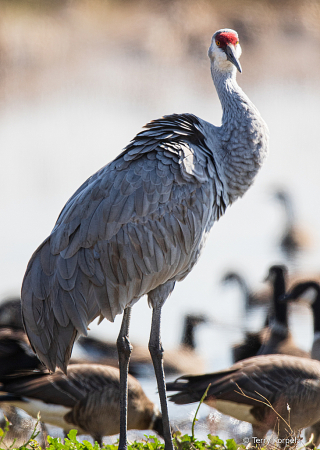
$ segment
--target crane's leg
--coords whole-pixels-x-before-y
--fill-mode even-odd
[[[156,377],[162,412],[163,432],[165,443],[165,450],[173,450],[173,445],[169,420],[165,384],[165,380],[163,366],[163,350],[160,337],[161,306],[155,306],[153,309],[151,330],[149,344],[149,349],[152,359]]]
[[[128,390],[128,386],[127,382],[128,374],[129,361],[132,349],[129,339],[129,328],[131,312],[131,307],[129,307],[124,310],[122,323],[119,335],[117,341],[117,346],[119,358],[120,382],[120,427],[119,446],[119,450],[127,450],[127,412]]]

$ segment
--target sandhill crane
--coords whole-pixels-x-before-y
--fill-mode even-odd
[[[67,376],[59,370],[53,374],[41,372],[18,373],[6,378],[1,378],[1,391],[8,393],[0,396],[0,402],[6,402],[22,409],[36,418],[39,410],[43,422],[63,428],[65,435],[73,428],[77,428],[80,434],[90,434],[101,446],[103,436],[117,434],[119,430],[119,398],[120,394],[119,369],[109,366],[94,364],[74,364],[69,367]],[[163,433],[161,415],[158,409],[145,394],[139,382],[129,374],[128,381],[128,429],[155,430],[161,437]]]
[[[268,129],[258,111],[236,82],[236,71],[241,71],[239,60],[241,49],[237,33],[229,29],[221,29],[214,34],[208,53],[211,63],[211,73],[223,110],[222,125],[217,127],[191,114],[172,114],[150,122],[127,146],[119,156],[88,179],[66,203],[51,234],[37,249],[28,264],[22,287],[23,319],[30,342],[40,358],[52,372],[57,366],[66,372],[73,344],[79,334],[86,335],[88,324],[99,315],[113,321],[116,315],[124,313],[118,341],[121,393],[119,450],[126,449],[126,410],[127,396],[126,380],[131,347],[129,340],[129,327],[131,308],[144,294],[148,295],[148,301],[153,310],[149,346],[157,380],[163,419],[165,450],[173,450],[168,414],[162,359],[163,351],[160,338],[161,307],[173,290],[176,282],[184,279],[192,269],[198,259],[212,225],[223,215],[227,207],[244,194],[252,184],[265,159],[268,146]]]
[[[292,434],[316,423],[320,420],[320,361],[287,355],[276,355],[262,355],[246,359],[237,363],[225,370],[209,374],[194,376],[182,376],[175,381],[167,384],[167,391],[179,391],[170,397],[170,400],[177,404],[186,404],[200,401],[207,387],[211,384],[204,402],[220,411],[237,419],[251,423],[253,427],[253,436],[257,439],[263,439],[269,430],[277,430],[279,439],[293,438]],[[254,444],[264,443],[254,440]]]

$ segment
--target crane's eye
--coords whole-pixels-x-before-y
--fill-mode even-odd
[[[218,40],[216,40],[216,44],[219,48],[221,44],[222,43]]]

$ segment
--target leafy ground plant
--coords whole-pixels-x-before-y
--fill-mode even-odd
[[[173,442],[176,450],[244,450],[247,446],[237,444],[234,439],[228,439],[224,441],[217,436],[208,434],[208,441],[195,439],[194,432],[195,424],[197,420],[197,416],[199,409],[205,398],[210,385],[209,385],[198,406],[192,423],[191,436],[187,434],[183,435],[178,431],[173,436]],[[118,450],[117,444],[99,446],[97,442],[93,444],[86,440],[79,442],[77,439],[77,430],[71,430],[63,443],[61,438],[57,438],[47,437],[48,444],[47,449],[52,450]],[[10,424],[7,419],[4,429],[0,429],[0,450],[43,450],[36,439],[39,433],[37,429],[40,419],[40,414],[39,414],[31,436],[28,441],[19,447],[15,447],[15,439],[10,446],[4,444],[5,438],[9,430]],[[145,435],[145,440],[138,442],[128,442],[128,450],[164,450],[164,444],[155,436],[149,436]],[[305,450],[308,445],[312,443],[312,438],[308,443],[299,447],[297,445],[289,447],[292,450]],[[259,447],[259,450],[278,450],[280,447],[270,444],[263,447]],[[257,449],[257,447],[251,447],[251,450]]]

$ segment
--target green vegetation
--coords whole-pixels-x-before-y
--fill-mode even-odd
[[[239,448],[245,449],[244,445],[237,445],[233,439],[227,439],[225,442],[216,436],[208,435],[208,441],[200,441],[193,437],[188,435],[182,435],[178,431],[174,436],[174,445],[177,450],[236,450]],[[87,441],[79,442],[77,439],[77,430],[71,430],[63,444],[61,438],[53,438],[48,435],[48,450],[101,450],[100,447],[96,442],[94,445]],[[10,446],[3,446],[3,440],[8,430],[8,423],[4,430],[0,429],[0,450],[28,450],[32,449],[37,450],[42,450],[41,447],[35,439],[38,433],[34,430],[30,439],[26,443],[19,447],[15,447],[14,443]],[[128,446],[128,450],[164,450],[164,445],[157,437],[145,435],[146,439],[141,442],[130,442]],[[103,445],[101,449],[112,450],[118,450],[118,444],[114,444],[112,445]]]
[[[224,441],[217,436],[208,434],[208,441],[195,439],[194,432],[195,424],[197,420],[197,416],[199,409],[205,398],[210,385],[209,385],[200,402],[197,409],[192,423],[191,436],[187,434],[183,435],[178,431],[174,433],[173,438],[174,446],[176,450],[242,450],[247,449],[245,445],[237,444],[234,439],[227,439]],[[118,450],[118,444],[107,445],[99,446],[97,442],[93,445],[89,441],[85,440],[80,443],[77,439],[77,430],[74,429],[69,432],[68,436],[63,443],[61,438],[57,438],[47,437],[48,445],[47,449],[52,450],[98,450],[102,449],[109,450]],[[40,421],[40,413],[38,413],[37,421],[29,440],[20,447],[15,447],[15,441],[10,445],[5,445],[4,441],[9,429],[10,424],[7,419],[4,429],[0,429],[0,450],[44,450],[35,439],[41,431],[37,431],[38,425]],[[138,442],[128,442],[128,450],[164,450],[164,444],[155,436],[149,436],[145,435],[145,440]],[[259,450],[279,450],[279,446],[270,443],[263,447],[259,447]],[[311,439],[307,444],[298,447],[296,440],[295,445],[290,447],[293,450],[305,450],[307,445],[312,443],[313,435]],[[252,450],[258,447],[251,447]]]
[[[227,439],[226,443],[217,436],[208,435],[208,441],[201,441],[196,439],[194,435],[194,429],[199,409],[205,398],[210,385],[209,385],[198,405],[192,424],[192,435],[183,435],[179,432],[176,432],[173,437],[174,446],[178,450],[230,450],[245,449],[245,445],[239,445],[232,439]],[[93,446],[89,441],[78,442],[77,437],[77,430],[71,430],[62,444],[62,438],[53,438],[49,436],[47,438],[49,446],[47,448],[50,450],[100,450],[100,446],[96,442]],[[40,432],[36,430],[40,421],[40,413],[38,413],[38,417],[31,436],[26,443],[19,447],[15,447],[15,441],[9,446],[4,445],[4,440],[9,430],[9,423],[7,419],[4,429],[0,429],[0,450],[27,450],[31,449],[38,450],[43,450],[36,439]],[[128,450],[164,450],[164,444],[155,436],[149,436],[145,435],[145,440],[141,442],[129,442]],[[118,450],[118,444],[112,445],[103,445],[102,449],[111,450]]]

